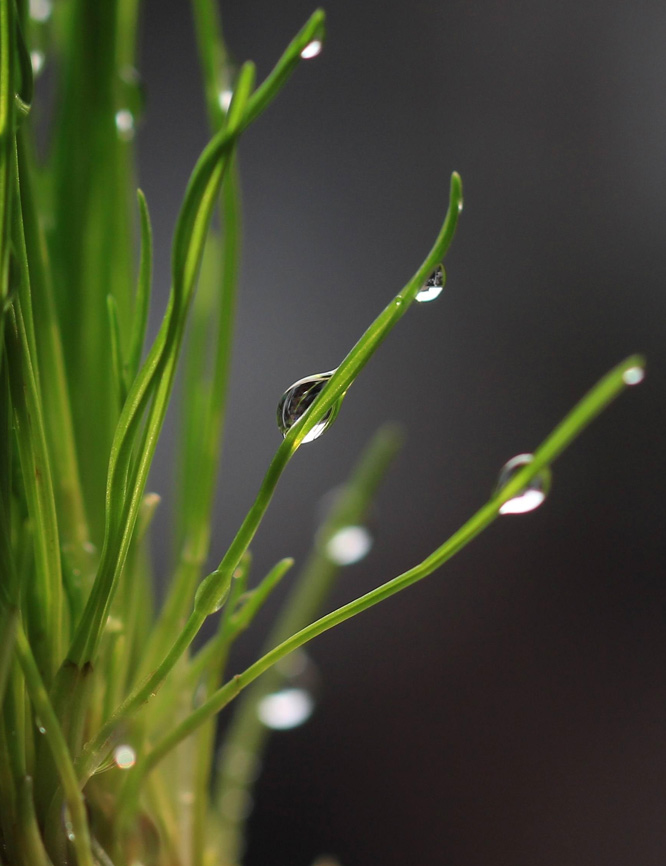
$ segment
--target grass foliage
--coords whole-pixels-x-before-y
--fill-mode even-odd
[[[502,504],[520,494],[642,369],[642,359],[631,357],[607,374],[488,502],[424,561],[338,609],[319,616],[339,567],[327,553],[327,541],[345,527],[362,525],[369,503],[400,442],[390,426],[379,430],[341,490],[256,662],[232,677],[225,668],[230,649],[294,562],[282,559],[264,578],[250,578],[250,546],[283,471],[310,432],[340,409],[344,396],[371,356],[410,308],[425,281],[446,256],[462,209],[461,179],[453,173],[443,226],[414,276],[379,313],[279,445],[250,510],[218,566],[207,574],[211,520],[228,388],[240,243],[239,184],[235,156],[243,131],[256,122],[299,66],[303,50],[324,38],[324,13],[317,10],[291,42],[267,79],[257,85],[251,61],[235,70],[229,61],[214,0],[192,0],[211,137],[190,175],[173,237],[170,297],[156,338],[145,345],[151,289],[152,238],[148,202],[135,188],[132,133],[141,98],[135,67],[138,0],[36,2],[0,0],[0,498],[0,863],[9,866],[160,864],[238,864],[242,855],[244,800],[268,732],[257,718],[256,703],[284,680],[276,664],[318,635],[437,570],[495,519]],[[173,521],[176,554],[164,605],[155,608],[148,545],[150,523],[159,499],[145,488],[181,360],[184,385],[179,478]],[[46,53],[57,71],[57,97],[45,159],[37,159],[32,109],[33,79]],[[216,761],[215,716],[242,694]],[[210,616],[217,622],[212,636],[193,650],[193,642]]]

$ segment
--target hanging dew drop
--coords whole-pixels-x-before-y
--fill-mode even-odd
[[[503,504],[499,509],[500,514],[520,514],[535,510],[546,500],[550,487],[550,470],[546,467],[539,472],[528,484],[524,489]],[[533,454],[526,453],[515,456],[504,465],[500,472],[496,492],[500,491],[522,468],[532,462],[534,458]]]
[[[423,285],[416,296],[415,300],[420,303],[428,302],[436,299],[441,293],[443,289],[445,281],[445,273],[443,268],[440,264],[433,272]]]
[[[277,412],[277,420],[278,428],[285,437],[293,425],[298,422],[314,401],[335,372],[334,370],[328,372],[309,376],[297,381],[285,391],[278,405]],[[302,441],[310,442],[320,437],[333,421],[337,415],[341,401],[340,399],[308,433]]]
[[[40,74],[44,66],[45,60],[45,56],[43,52],[39,50],[32,50],[30,53],[30,57],[33,74],[36,78]]]
[[[31,18],[36,22],[43,23],[49,19],[52,13],[52,5],[51,0],[30,0],[29,5],[29,13]]]
[[[46,729],[43,725],[39,717],[35,717],[35,725],[38,731],[42,735],[46,733]]]
[[[628,368],[624,373],[622,377],[625,384],[632,386],[641,383],[645,377],[645,371],[643,367],[637,366]]]
[[[227,113],[231,104],[233,93],[231,89],[225,88],[219,92],[218,97],[218,101],[220,106],[225,113]]]

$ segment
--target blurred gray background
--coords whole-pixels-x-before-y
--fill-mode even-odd
[[[346,569],[330,605],[347,601],[426,557],[485,500],[507,458],[535,447],[604,371],[635,350],[648,355],[646,383],[622,396],[555,465],[552,494],[540,511],[503,519],[428,580],[317,640],[310,649],[323,680],[317,710],[306,727],[275,735],[257,790],[246,866],[308,866],[319,853],[335,854],[344,866],[423,864],[541,866],[662,866],[666,852],[666,649],[664,563],[666,228],[666,7],[661,1],[396,0],[369,2],[330,0],[326,48],[318,59],[303,63],[279,99],[244,136],[241,146],[245,239],[233,386],[211,560],[219,560],[249,506],[279,440],[275,407],[285,387],[304,375],[333,368],[381,308],[410,277],[430,247],[445,212],[451,170],[462,173],[466,204],[447,264],[448,286],[436,302],[411,310],[351,390],[335,425],[320,441],[303,447],[288,469],[253,548],[255,579],[285,554],[303,561],[313,533],[316,502],[345,477],[362,447],[384,420],[398,420],[408,435],[404,451],[377,499],[374,550],[364,562]],[[157,284],[163,305],[169,282],[169,244],[185,182],[208,136],[188,2],[147,0],[140,62],[148,103],[138,135],[139,177],[155,219]],[[254,59],[262,78],[315,7],[303,0],[236,2],[221,4],[228,43],[237,60]],[[274,612],[271,607],[233,659],[234,672],[253,660]],[[152,487],[168,497],[173,458],[172,434],[160,451]],[[161,578],[168,574],[168,506],[155,533]]]

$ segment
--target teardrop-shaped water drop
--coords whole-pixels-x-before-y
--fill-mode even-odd
[[[333,370],[325,373],[314,374],[297,381],[286,390],[279,402],[277,410],[277,423],[282,435],[286,436],[290,429],[303,415],[311,405],[335,372]],[[339,411],[340,401],[337,401],[303,439],[303,443],[312,441],[320,437],[333,421]]]
[[[40,74],[44,66],[45,60],[45,55],[43,51],[35,49],[30,52],[30,56],[33,74],[36,78]]]
[[[545,466],[528,484],[524,489],[503,504],[499,509],[500,514],[517,514],[524,513],[534,510],[544,502],[549,492],[551,478],[549,469]],[[498,492],[525,466],[532,462],[534,458],[533,454],[526,453],[517,455],[507,462],[500,471],[496,491]]]
[[[46,729],[43,725],[39,717],[35,716],[35,719],[34,719],[37,730],[42,735],[46,733]]]
[[[445,282],[445,273],[442,266],[439,264],[423,285],[416,296],[415,300],[420,303],[428,302],[437,298],[442,292]]]

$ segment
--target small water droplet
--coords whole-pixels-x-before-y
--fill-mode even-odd
[[[38,731],[42,735],[46,733],[46,729],[43,725],[39,717],[35,717],[35,725]]]
[[[82,548],[85,553],[91,556],[95,555],[97,553],[97,549],[96,545],[89,541],[85,541],[82,545]]]
[[[287,730],[303,724],[312,714],[314,707],[314,701],[310,693],[302,688],[286,688],[264,697],[257,705],[257,713],[261,722],[267,727],[276,730]]]
[[[32,50],[30,53],[30,57],[33,74],[35,77],[39,75],[42,70],[44,66],[45,60],[45,56],[43,52],[39,50]]]
[[[372,547],[373,540],[368,530],[363,526],[352,526],[344,527],[337,531],[325,544],[325,551],[327,556],[333,563],[343,566],[358,562],[366,556]]]
[[[119,769],[129,769],[135,765],[136,761],[136,754],[133,748],[127,744],[123,744],[116,747],[113,753],[114,762]]]
[[[291,427],[299,420],[311,405],[335,372],[333,370],[328,372],[309,376],[297,381],[286,390],[279,402],[277,412],[277,423],[282,435],[286,436]],[[320,437],[333,421],[339,410],[341,400],[337,402],[309,432],[303,440],[303,443],[312,441]]]
[[[439,265],[428,278],[416,296],[415,300],[420,303],[428,302],[434,300],[441,294],[445,281],[445,275],[443,267]]]
[[[461,197],[458,202],[458,211],[460,214],[463,210],[463,200]]]
[[[550,472],[548,468],[544,468],[534,477],[524,489],[515,496],[504,503],[498,511],[502,514],[517,514],[529,512],[540,506],[546,499],[550,486]],[[497,493],[510,481],[513,476],[525,466],[532,462],[534,458],[533,454],[526,453],[517,455],[507,462],[501,469],[496,489]]]
[[[130,141],[134,138],[135,130],[134,115],[127,109],[121,109],[115,113],[115,123],[119,138],[123,141]]]
[[[321,40],[317,39],[314,39],[306,45],[302,50],[300,54],[301,58],[306,59],[311,59],[317,56],[321,53],[323,45]]]
[[[43,23],[49,19],[52,13],[52,4],[51,0],[30,0],[29,5],[29,13],[31,18],[36,22]]]
[[[639,366],[635,366],[627,369],[623,374],[623,381],[630,386],[638,384],[645,378],[645,369]]]

